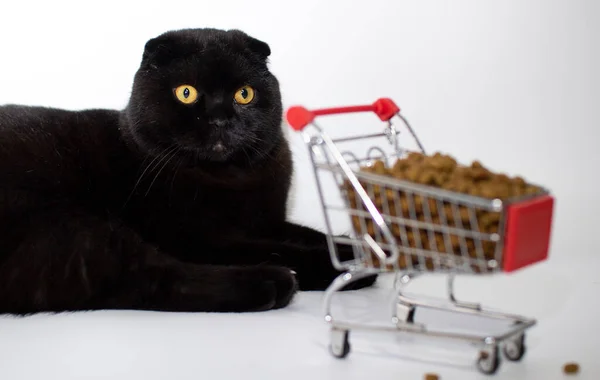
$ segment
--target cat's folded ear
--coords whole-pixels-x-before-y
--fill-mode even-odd
[[[243,39],[249,50],[259,56],[261,59],[266,60],[270,56],[271,52],[270,46],[266,43],[260,40],[250,36],[243,32],[239,30],[230,30],[232,32],[239,35]]]
[[[263,59],[265,59],[270,56],[271,52],[270,48],[268,44],[262,41],[252,37],[248,37],[248,45],[251,51],[255,52],[257,54]]]
[[[170,36],[165,35],[161,35],[147,41],[144,48],[144,52],[142,58],[142,63],[154,65],[161,65],[167,63],[173,59],[175,53],[173,41],[172,41]]]

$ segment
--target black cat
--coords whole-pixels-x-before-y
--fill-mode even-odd
[[[0,107],[0,313],[22,314],[97,309],[136,309],[174,311],[257,311],[283,307],[288,304],[297,290],[323,290],[339,273],[331,265],[324,234],[286,221],[286,202],[293,166],[287,142],[282,133],[282,106],[278,82],[267,67],[270,46],[240,31],[224,31],[212,29],[189,29],[168,32],[147,42],[127,107],[122,112],[107,110],[69,111],[49,108],[8,105]],[[356,288],[372,285],[374,276],[352,285]],[[72,90],[84,96],[90,89],[82,85]],[[339,247],[347,255],[348,248]]]

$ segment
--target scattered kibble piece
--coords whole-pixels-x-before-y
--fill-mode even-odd
[[[576,363],[566,363],[563,368],[564,373],[569,374],[575,374],[579,372],[579,365]]]
[[[427,380],[439,380],[439,376],[437,374],[431,373],[426,373],[424,379]]]

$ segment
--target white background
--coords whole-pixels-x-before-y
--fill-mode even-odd
[[[461,289],[466,296],[540,319],[530,334],[532,344],[523,364],[504,364],[499,373],[507,378],[561,378],[560,367],[565,360],[580,360],[584,369],[580,378],[599,377],[598,354],[599,288],[597,170],[599,135],[597,109],[600,99],[600,2],[579,0],[429,1],[373,0],[352,5],[347,1],[189,1],[147,2],[4,1],[0,6],[0,102],[73,108],[124,108],[145,41],[169,29],[196,27],[238,28],[269,43],[272,49],[271,68],[280,80],[285,106],[299,104],[314,107],[369,103],[382,95],[395,99],[429,151],[445,151],[466,162],[477,158],[492,169],[520,175],[549,188],[558,198],[550,261],[510,276],[465,280]],[[469,368],[457,368],[372,354],[352,353],[346,362],[333,361],[321,345],[327,343],[319,307],[320,293],[302,294],[288,310],[252,315],[177,315],[154,313],[91,313],[77,315],[0,320],[0,379],[75,378],[149,379],[154,378],[342,378],[420,378],[424,371],[435,370],[445,378],[476,378],[481,375]],[[306,150],[299,135],[289,133],[297,169],[290,218],[315,227],[323,227]],[[351,295],[348,302],[358,301],[363,294],[380,294],[384,288]],[[344,128],[342,118],[323,123],[329,128]],[[380,342],[376,336],[365,342]],[[432,290],[434,281],[423,287]]]

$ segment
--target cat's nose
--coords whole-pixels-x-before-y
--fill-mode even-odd
[[[229,122],[225,119],[221,118],[214,118],[209,121],[210,124],[220,128],[225,127],[228,123]]]

